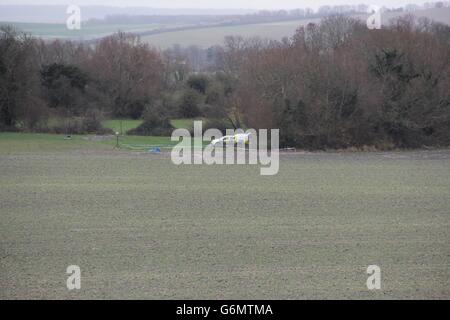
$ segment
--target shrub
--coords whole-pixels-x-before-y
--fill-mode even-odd
[[[203,124],[203,131],[205,131],[209,129],[217,129],[222,132],[223,135],[226,135],[226,129],[234,129],[229,120],[216,118],[212,118],[205,120]]]
[[[151,113],[147,111],[144,118],[144,122],[136,128],[127,131],[127,134],[133,135],[150,136],[170,136],[174,128],[171,124],[169,119],[160,115],[156,112]]]
[[[141,118],[145,109],[145,103],[142,101],[135,101],[128,106],[128,110],[126,116],[128,116],[132,118],[133,119],[137,119]]]
[[[191,89],[185,92],[182,97],[181,100],[180,107],[179,105],[180,115],[184,118],[192,118],[196,117],[200,115],[200,110],[199,106],[200,100],[200,96],[195,90]]]
[[[55,125],[45,131],[52,133],[63,134],[100,134],[98,135],[114,134],[114,131],[112,129],[103,127],[101,121],[101,114],[97,111],[90,111],[87,115],[83,117],[71,118],[64,118],[59,120],[57,125]]]
[[[34,98],[26,108],[25,112],[23,116],[23,123],[25,128],[32,131],[35,130],[41,130],[47,128],[47,124],[50,113],[48,108],[40,98]]]
[[[208,88],[209,82],[206,76],[202,75],[192,75],[187,81],[188,86],[192,89],[196,91],[201,94],[206,94],[206,92]]]

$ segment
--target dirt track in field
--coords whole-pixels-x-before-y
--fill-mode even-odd
[[[300,299],[335,298],[384,299],[389,298],[450,299],[450,150],[365,153],[291,153],[281,155],[280,173],[272,177],[259,176],[259,166],[174,166],[166,154],[154,155],[111,151],[86,150],[76,151],[0,155],[0,299],[126,298],[165,299]],[[82,273],[81,290],[68,291],[66,287],[66,267],[73,264],[79,265]],[[382,290],[370,292],[366,286],[368,265],[379,265],[382,272]]]

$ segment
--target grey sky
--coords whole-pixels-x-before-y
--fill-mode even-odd
[[[424,1],[422,0],[305,0],[301,1],[297,0],[162,0],[72,0],[0,0],[0,4],[13,4],[17,5],[26,4],[31,4],[35,5],[40,4],[65,5],[71,4],[84,5],[126,6],[147,6],[157,8],[195,8],[222,9],[226,8],[249,9],[286,9],[307,7],[316,8],[322,5],[356,4],[363,3],[377,5],[384,5],[388,7],[396,6],[402,6],[409,3],[422,4],[426,2],[433,2],[433,0]]]

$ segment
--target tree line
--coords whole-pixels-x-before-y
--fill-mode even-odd
[[[369,30],[361,21],[337,14],[298,29],[293,37],[275,41],[258,38],[226,37],[224,45],[206,49],[177,47],[163,51],[156,50],[137,36],[120,32],[92,44],[56,40],[48,42],[32,37],[7,26],[0,27],[0,129],[66,133],[105,133],[100,120],[104,118],[144,118],[144,123],[133,134],[168,135],[172,129],[168,119],[176,117],[191,118],[202,117],[206,119],[206,128],[280,128],[281,145],[313,149],[373,146],[380,148],[435,146],[448,146],[450,142],[450,27],[423,19],[417,21],[409,16],[393,21],[391,25],[380,30]]]

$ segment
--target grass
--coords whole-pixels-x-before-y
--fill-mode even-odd
[[[117,145],[116,136],[102,137],[99,138],[93,135],[72,135],[70,139],[65,139],[66,135],[54,134],[18,133],[8,133],[0,132],[0,154],[30,153],[37,152],[61,152],[77,150],[93,150],[97,149],[104,150],[111,150]],[[154,147],[158,147],[169,148],[179,143],[173,140],[172,142],[170,137],[146,136],[126,136],[119,136],[119,143],[120,149],[140,151],[147,151]],[[207,145],[207,142],[202,143]]]
[[[130,119],[109,119],[111,120],[106,120],[101,123],[105,128],[109,128],[116,132],[120,132],[125,135],[127,131],[136,128],[144,121],[139,119],[138,120]],[[171,122],[172,126],[176,128],[184,128],[189,129],[193,128],[194,119],[172,119]]]
[[[250,25],[231,26],[211,27],[207,28],[168,32],[145,36],[141,38],[153,46],[163,49],[168,48],[176,44],[187,47],[193,45],[199,46],[205,48],[216,45],[223,45],[224,37],[231,35],[239,35],[245,37],[258,37],[267,38],[275,40],[280,40],[284,37],[290,37],[294,35],[296,29],[301,25],[305,25],[310,22],[319,21],[315,19],[303,20],[274,23],[248,24]]]
[[[265,23],[234,26],[230,26],[210,27],[202,29],[195,29],[180,31],[175,31],[143,36],[143,39],[153,45],[162,49],[168,48],[174,44],[178,44],[185,46],[197,45],[205,48],[211,46],[223,44],[224,37],[230,35],[240,35],[246,37],[252,37],[259,36],[265,38],[280,40],[284,37],[290,37],[300,25],[305,25],[310,22],[318,23],[319,19],[303,19],[303,20],[269,23]],[[89,39],[102,37],[118,31],[133,32],[137,33],[159,29],[188,26],[189,24],[180,23],[176,24],[83,24],[81,30],[68,30],[65,24],[47,23],[27,23],[5,22],[2,24],[12,24],[21,29],[34,35],[48,39],[54,38],[77,39]],[[414,14],[418,17],[422,16],[446,24],[450,23],[450,8],[435,8],[419,11]],[[399,13],[388,13],[383,19],[387,21],[399,16]],[[367,18],[366,16],[356,15],[355,18],[360,18],[364,22]]]
[[[88,148],[93,146],[93,144],[85,139],[81,136],[72,136],[72,139],[68,140],[64,139],[65,135],[47,134],[25,133],[10,133],[0,132],[0,154],[30,153],[33,152],[60,151],[64,151],[82,148]]]
[[[126,149],[140,151],[147,151],[153,147],[159,146],[164,148],[176,145],[179,142],[172,142],[170,137],[159,137],[137,136],[132,136],[126,135],[126,132],[131,129],[135,128],[141,124],[143,120],[121,119],[116,119],[112,120],[107,120],[103,122],[103,126],[111,129],[116,132],[123,132],[125,135],[119,138],[121,148]],[[184,128],[189,129],[193,128],[193,119],[172,119],[171,124],[176,128]],[[111,145],[116,145],[116,140],[107,140],[102,142]]]
[[[0,134],[0,269],[0,299],[51,298],[243,299],[351,298],[370,299],[398,298],[403,299],[450,299],[449,243],[450,239],[450,154],[450,150],[377,153],[317,153],[281,155],[280,173],[272,177],[261,177],[257,166],[175,166],[166,154],[155,155],[116,151],[103,142],[90,142],[78,137],[69,142],[51,135]],[[366,267],[372,264],[380,265],[382,272],[382,291],[368,291],[366,287]],[[66,267],[72,264],[80,265],[82,274],[81,291],[69,291],[66,287]],[[33,148],[37,141],[46,148]]]
[[[114,132],[118,132],[121,134],[126,135],[127,131],[128,131],[137,127],[143,122],[143,120],[137,119],[138,120],[132,119],[112,119],[110,120],[106,120],[102,122],[102,124],[105,128],[109,128],[113,130]]]
[[[179,128],[184,128],[190,130],[192,130],[194,125],[194,121],[199,120],[203,120],[201,119],[172,119],[171,122],[172,126],[178,129]]]
[[[8,22],[0,22],[0,24],[11,24],[21,30],[29,33],[35,36],[46,38],[80,38],[87,39],[96,38],[109,35],[120,30],[126,32],[138,32],[155,30],[161,27],[161,25],[155,24],[106,24],[90,25],[83,24],[80,30],[69,30],[65,24],[53,23],[30,23]]]
[[[183,46],[197,45],[202,47],[206,47],[223,44],[224,37],[230,35],[240,35],[246,37],[260,36],[261,37],[280,40],[284,37],[289,37],[293,35],[297,27],[318,20],[316,19],[303,20],[271,23],[266,23],[232,26],[209,27],[201,29],[195,29],[179,31],[165,32],[152,35],[143,36],[142,39],[154,46],[163,49],[170,47],[174,44],[179,44]],[[166,27],[173,27],[177,25],[139,24],[120,24],[82,25],[81,30],[68,30],[65,24],[47,23],[24,23],[8,22],[5,24],[12,24],[18,28],[34,35],[45,38],[82,39],[86,40],[106,36],[119,30],[127,32],[133,32],[137,33],[159,29]]]
[[[116,145],[116,138],[112,136],[104,139],[96,139],[95,136],[87,135],[72,135],[70,140],[65,139],[65,135],[53,134],[17,133],[0,133],[0,154],[30,153],[37,152],[61,152],[77,150],[97,149],[104,150],[112,150]],[[119,139],[121,148],[126,149],[128,145],[174,145],[177,143],[171,141],[169,137],[135,136],[121,136]],[[145,148],[140,149],[145,150]]]
[[[167,48],[175,44],[179,44],[183,46],[198,45],[202,47],[207,47],[215,45],[222,44],[224,37],[228,35],[241,35],[245,37],[260,36],[279,40],[284,37],[292,36],[299,25],[307,23],[313,20],[301,20],[297,21],[293,21],[274,23],[265,23],[235,26],[228,26],[212,27],[179,31],[165,32],[152,35],[143,36],[142,39],[154,46],[163,49]],[[137,33],[159,29],[166,27],[174,27],[177,25],[145,24],[103,24],[95,25],[83,24],[80,30],[68,30],[65,24],[53,23],[28,23],[8,22],[2,24],[11,24],[18,28],[35,36],[42,37],[48,39],[56,38],[69,39],[82,39],[87,40],[106,36],[118,31],[133,32]]]

